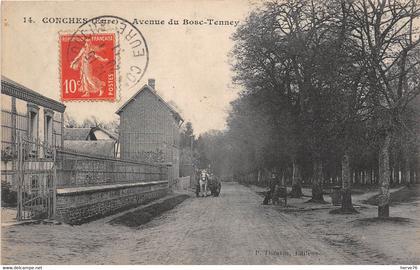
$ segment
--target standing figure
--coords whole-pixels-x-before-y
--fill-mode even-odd
[[[271,200],[273,204],[277,203],[276,198],[275,198],[273,202],[273,197],[275,193],[276,184],[277,186],[279,182],[280,181],[278,181],[276,173],[272,173],[271,178],[269,182],[269,189],[270,190],[266,191],[265,196],[263,201],[263,205],[265,205],[269,204],[270,200]]]
[[[200,183],[201,173],[197,170],[196,169],[195,176],[195,189],[196,187],[195,191],[196,197],[199,197],[200,195]]]
[[[96,46],[92,45],[92,41],[89,37],[85,42],[84,46],[79,52],[70,65],[70,68],[77,70],[79,67],[80,73],[81,86],[78,91],[84,92],[83,96],[89,96],[90,93],[94,93],[99,92],[99,96],[102,96],[105,83],[98,78],[93,75],[93,61],[98,60],[102,62],[108,61],[108,59],[100,57],[97,53],[100,49]]]
[[[281,190],[280,189],[280,185],[277,183],[274,188],[274,191],[272,195],[272,204],[275,205],[280,203],[280,194]]]

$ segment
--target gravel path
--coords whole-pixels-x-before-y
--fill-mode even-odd
[[[3,227],[2,234],[2,264],[8,264],[342,264],[367,263],[369,258],[354,257],[351,253],[345,253],[328,244],[315,234],[308,231],[299,217],[278,212],[271,206],[261,206],[261,197],[248,188],[234,183],[223,183],[221,197],[195,198],[188,199],[174,209],[145,225],[135,229],[122,226],[113,226],[105,223],[95,222],[79,226],[57,225],[31,225]]]

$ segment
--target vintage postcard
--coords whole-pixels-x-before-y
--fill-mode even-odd
[[[333,265],[376,265],[385,268],[415,270],[420,262],[420,155],[420,1],[413,0],[169,0],[111,1],[2,1],[1,6],[1,263],[4,269],[38,269],[68,265],[132,265],[273,265],[277,267]]]

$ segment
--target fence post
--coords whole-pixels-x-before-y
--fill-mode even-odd
[[[17,214],[16,218],[18,221],[22,220],[22,215],[21,217],[22,211],[22,174],[21,176],[22,170],[22,142],[21,133],[18,134],[17,147],[18,149],[17,168]]]
[[[52,204],[52,218],[55,219],[56,217],[56,191],[57,175],[56,171],[57,167],[56,157],[57,151],[56,147],[53,147],[53,178],[52,189],[53,193]]]

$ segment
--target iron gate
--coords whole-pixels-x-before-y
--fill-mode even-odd
[[[16,172],[17,186],[17,220],[40,219],[52,218],[54,216],[56,188],[55,183],[56,176],[55,161],[56,151],[54,147],[35,139],[32,139],[19,136],[17,144],[18,155]]]

